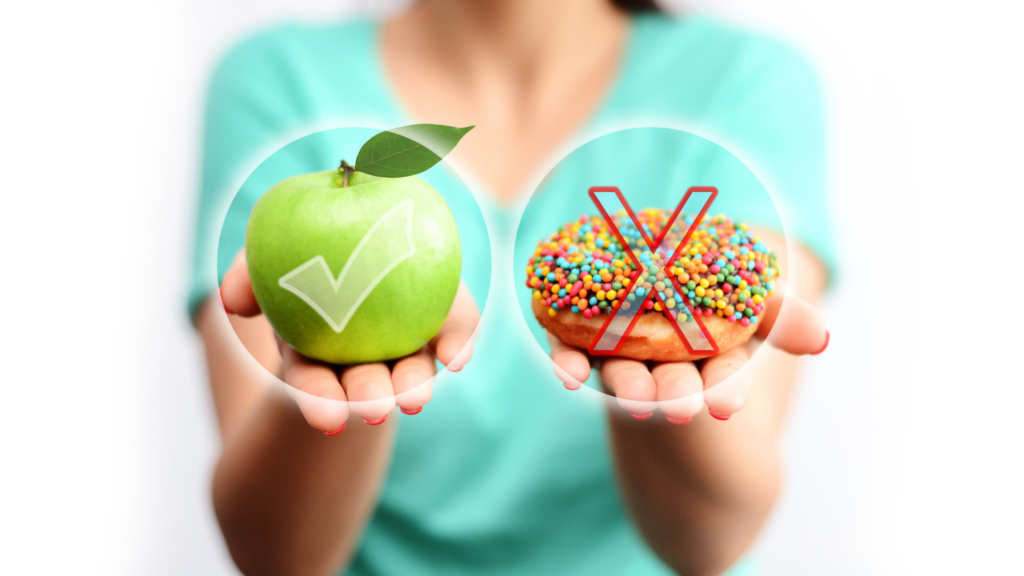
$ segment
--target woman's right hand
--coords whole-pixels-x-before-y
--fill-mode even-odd
[[[423,349],[389,364],[379,363],[349,366],[335,366],[305,357],[278,337],[277,341],[283,362],[278,377],[289,385],[289,391],[309,425],[329,435],[339,434],[344,428],[350,412],[362,417],[368,425],[382,424],[396,404],[405,414],[417,414],[432,397],[432,378],[436,375],[435,358],[453,372],[457,372],[470,360],[472,353],[472,336],[479,320],[479,311],[471,294],[464,284],[460,284],[454,303],[440,332]],[[224,277],[220,290],[221,297],[226,313],[252,318],[262,313],[254,295],[246,264],[244,251],[240,251]]]

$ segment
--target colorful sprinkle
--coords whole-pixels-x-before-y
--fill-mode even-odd
[[[621,212],[612,216],[627,246],[632,247],[647,270],[641,274],[602,216],[585,215],[576,221],[568,223],[540,241],[526,268],[526,284],[534,298],[547,307],[549,315],[554,316],[558,310],[567,310],[587,318],[610,313],[621,305],[627,307],[642,299],[644,313],[660,313],[665,310],[689,321],[692,317],[683,305],[704,316],[716,315],[745,326],[755,323],[762,312],[764,299],[772,295],[778,275],[777,256],[742,223],[735,223],[722,215],[705,218],[673,261],[669,250],[693,222],[693,217],[683,214],[667,233],[665,247],[652,253],[630,218]],[[653,238],[660,234],[669,214],[661,209],[645,209],[636,214],[644,231]]]

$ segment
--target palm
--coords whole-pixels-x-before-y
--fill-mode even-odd
[[[286,383],[308,423],[328,434],[334,434],[343,430],[350,413],[360,416],[369,424],[381,424],[396,405],[405,413],[416,414],[432,397],[432,378],[436,375],[435,358],[452,371],[459,371],[472,355],[471,338],[479,319],[478,309],[467,287],[461,285],[449,314],[440,332],[430,343],[415,353],[388,364],[380,363],[338,367],[307,358],[277,337],[283,361],[280,377]],[[226,311],[246,317],[260,315],[261,311],[253,293],[243,252],[240,252],[224,278],[221,288],[221,295]]]
[[[743,345],[703,361],[701,367],[692,362],[646,364],[639,361],[621,358],[607,359],[601,363],[600,374],[603,384],[617,399],[618,404],[638,419],[647,419],[655,409],[660,409],[672,423],[686,423],[706,404],[712,416],[725,420],[743,408],[749,395],[753,381],[752,371],[742,369],[760,343],[766,339],[775,347],[793,354],[819,354],[827,344],[828,336],[823,319],[814,308],[796,296],[788,295],[784,301],[782,295],[766,298],[765,314],[755,338]],[[582,351],[553,339],[551,357],[556,374],[569,389],[578,388],[590,375],[592,359]]]

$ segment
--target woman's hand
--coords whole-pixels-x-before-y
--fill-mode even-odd
[[[619,405],[638,419],[647,419],[657,407],[664,413],[669,421],[678,424],[685,424],[707,404],[710,415],[723,421],[742,409],[747,402],[753,380],[753,372],[743,368],[757,348],[765,339],[775,347],[793,354],[820,354],[826,347],[830,338],[823,319],[813,307],[791,293],[784,298],[779,295],[767,297],[765,311],[755,337],[745,344],[708,359],[699,366],[693,362],[648,363],[622,358],[608,358],[600,364],[600,376],[606,388],[616,396]],[[584,351],[565,344],[548,335],[552,343],[551,357],[556,374],[569,389],[576,389],[589,377],[592,359]]]
[[[303,415],[310,425],[330,435],[340,433],[344,428],[350,411],[361,417],[369,424],[382,424],[396,403],[405,414],[417,414],[432,397],[432,378],[436,375],[435,358],[453,372],[460,371],[472,355],[472,335],[479,320],[479,312],[472,296],[465,285],[460,285],[456,298],[441,331],[422,350],[389,364],[380,363],[341,367],[306,358],[278,337],[277,341],[283,360],[280,378],[287,384]],[[258,316],[261,311],[253,293],[245,259],[244,251],[240,251],[223,280],[220,293],[226,313],[247,317]]]

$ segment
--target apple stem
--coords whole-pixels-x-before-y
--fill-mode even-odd
[[[348,187],[348,181],[351,175],[355,170],[355,169],[344,160],[342,160],[339,167],[339,171],[342,175],[342,187]]]

